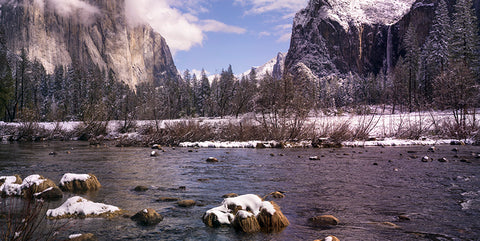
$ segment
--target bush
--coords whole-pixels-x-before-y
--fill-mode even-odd
[[[59,231],[67,227],[68,222],[64,222],[63,224],[56,222],[52,224],[46,222],[46,211],[48,208],[43,201],[34,199],[35,200],[27,200],[19,198],[7,198],[1,199],[2,203],[0,205],[0,238],[3,240],[54,240]]]

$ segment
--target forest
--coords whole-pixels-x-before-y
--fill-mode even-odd
[[[310,76],[293,76],[286,74],[280,80],[268,75],[259,79],[253,68],[248,76],[236,77],[230,65],[211,81],[204,70],[199,77],[186,70],[181,78],[165,79],[160,83],[141,83],[133,89],[117,79],[113,71],[101,69],[94,65],[85,66],[79,65],[57,66],[53,74],[47,74],[40,62],[28,60],[26,51],[13,58],[9,57],[5,42],[0,32],[0,119],[6,122],[25,121],[94,121],[124,120],[126,129],[131,120],[157,120],[196,117],[214,117],[239,116],[246,113],[253,113],[260,124],[276,124],[282,119],[288,119],[299,125],[313,111],[326,114],[338,114],[346,110],[359,114],[365,114],[365,105],[388,106],[391,113],[430,110],[451,110],[458,125],[466,125],[466,116],[475,113],[474,109],[479,106],[480,47],[478,23],[470,1],[460,1],[455,5],[454,12],[450,14],[445,1],[441,0],[435,12],[435,17],[428,36],[424,41],[417,38],[415,26],[409,27],[403,40],[406,47],[404,53],[391,71],[382,71],[376,75],[360,76],[354,73],[343,76],[334,75],[317,78]]]

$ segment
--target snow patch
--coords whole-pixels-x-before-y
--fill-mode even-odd
[[[242,218],[247,218],[253,216],[257,216],[263,210],[265,210],[272,215],[275,213],[274,207],[271,203],[267,201],[263,201],[259,196],[252,194],[248,194],[235,197],[231,198],[227,198],[222,202],[221,206],[210,209],[206,213],[207,217],[210,214],[215,214],[219,222],[226,225],[231,224],[234,218],[233,211],[228,208],[230,206],[239,206],[243,209],[236,213]]]
[[[81,181],[85,181],[90,178],[90,175],[88,174],[81,174],[67,173],[63,175],[60,181],[60,185],[65,185],[65,183],[71,182],[77,180]]]
[[[14,179],[10,176],[6,177],[5,182],[1,187],[0,185],[0,192],[5,195],[10,196],[18,196],[22,195],[22,190],[26,189],[34,185],[38,186],[43,183],[46,179],[42,179],[40,175],[36,174],[27,177],[23,180],[22,184],[16,184],[14,183],[16,179],[17,178]]]
[[[98,215],[110,212],[121,211],[118,207],[101,203],[95,203],[79,196],[74,196],[65,201],[61,206],[55,209],[50,209],[46,212],[48,217],[59,217],[65,215]]]
[[[351,23],[358,26],[362,24],[382,24],[389,25],[393,24],[402,18],[411,8],[415,0],[398,0],[394,1],[390,0],[364,0],[360,1],[344,0],[332,0],[327,2],[331,5],[324,5],[320,8],[318,13],[314,13],[322,19],[331,19],[337,22],[348,32],[350,24]],[[309,17],[304,14],[310,9],[314,9],[312,5],[299,13],[295,18],[295,23],[305,26]]]
[[[70,236],[69,234],[69,239],[72,239],[77,238],[83,235],[81,234],[71,234]]]

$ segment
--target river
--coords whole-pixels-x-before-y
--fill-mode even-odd
[[[58,183],[64,173],[94,173],[102,184],[100,191],[84,195],[88,200],[114,205],[134,213],[145,208],[153,208],[165,217],[161,223],[152,227],[142,227],[127,218],[120,217],[109,220],[96,218],[78,219],[72,220],[65,235],[82,232],[92,232],[101,240],[312,240],[334,235],[341,240],[480,240],[480,160],[473,155],[480,152],[480,147],[470,146],[457,146],[458,153],[451,150],[456,146],[437,146],[435,152],[428,152],[429,146],[348,148],[332,149],[213,149],[167,148],[156,157],[150,157],[151,149],[141,148],[93,147],[83,142],[46,142],[39,143],[0,144],[0,176],[20,174],[22,178],[32,174],[40,174]],[[202,221],[202,216],[206,210],[220,205],[223,195],[229,193],[265,195],[276,190],[285,191],[285,199],[272,199],[279,205],[291,224],[282,232],[271,234],[241,234],[230,228],[208,228]],[[309,218],[325,214],[335,215],[340,221],[340,225],[328,228],[314,227],[308,222]],[[175,202],[158,202],[159,197],[171,197],[196,200],[199,205],[188,208],[178,207]],[[73,194],[65,193],[63,200],[50,203],[50,207],[55,208]],[[133,190],[138,184],[150,187],[146,192],[137,192]],[[211,156],[219,159],[218,163],[206,163],[206,159]],[[422,162],[421,158],[427,154],[435,161]],[[410,220],[399,220],[398,215],[407,216]],[[309,160],[309,156],[318,156],[321,160]],[[448,158],[448,162],[436,161],[443,157]]]

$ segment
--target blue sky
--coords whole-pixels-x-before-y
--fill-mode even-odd
[[[299,10],[307,5],[308,0],[187,0],[180,1],[175,0],[128,0],[127,5],[127,16],[130,16],[130,22],[136,22],[141,21],[149,23],[154,29],[165,37],[172,52],[177,69],[182,72],[187,69],[193,72],[198,72],[203,68],[210,74],[215,74],[227,68],[230,63],[235,73],[240,74],[254,66],[262,65],[275,56],[279,52],[285,52],[289,49],[291,29],[294,14]]]

